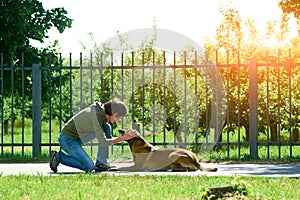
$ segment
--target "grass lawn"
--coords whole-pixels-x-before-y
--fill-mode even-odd
[[[283,178],[255,177],[196,176],[177,176],[173,175],[167,176],[140,176],[95,174],[83,174],[69,175],[65,174],[48,176],[28,176],[24,175],[4,176],[0,175],[0,199],[117,199],[119,200],[123,199],[138,200],[143,199],[147,200],[158,199],[176,199],[180,200],[185,199],[215,199],[213,194],[210,192],[210,188],[218,186],[233,186],[234,190],[225,196],[229,199],[300,199],[300,194],[297,189],[300,183],[299,179]],[[44,148],[41,157],[36,160],[32,160],[30,150],[26,151],[24,156],[18,154],[12,155],[8,153],[1,158],[1,162],[5,161],[10,162],[35,162],[39,161],[43,162],[48,161],[49,153],[49,148]],[[128,161],[132,158],[128,145],[111,147],[110,150],[110,161]],[[231,161],[226,158],[226,151],[220,151],[207,154],[196,154],[202,160],[219,161]],[[245,157],[245,159],[230,160],[233,162],[288,162],[288,160],[257,160]],[[91,152],[92,157],[96,159],[97,147],[86,146],[87,151]],[[242,154],[247,154],[248,150],[243,148]],[[231,149],[232,153],[237,150]],[[289,160],[293,162],[296,160]]]
[[[227,177],[197,176],[193,177],[189,176],[140,176],[136,175],[132,176],[124,176],[101,174],[97,175],[91,174],[80,174],[76,175],[39,176],[28,176],[24,175],[14,176],[0,176],[0,199],[35,199],[39,200],[44,199],[126,199],[134,200],[147,199],[176,199],[180,200],[185,199],[214,199],[214,195],[209,192],[211,187],[222,186],[233,186],[233,191],[225,195],[227,198],[236,199],[300,199],[300,194],[297,188],[299,187],[299,179],[278,178],[256,177]]]

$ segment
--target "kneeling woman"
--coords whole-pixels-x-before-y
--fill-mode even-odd
[[[103,150],[103,147],[107,147],[116,143],[130,139],[138,133],[134,130],[127,130],[124,135],[117,137],[106,137],[111,135],[111,128],[109,123],[114,123],[116,122],[127,114],[128,110],[125,104],[120,99],[114,99],[103,104],[99,102],[97,102],[82,110],[72,117],[64,126],[59,136],[60,151],[51,151],[50,160],[50,167],[53,172],[57,172],[57,168],[60,163],[70,167],[76,168],[88,172],[95,170],[95,165],[92,159],[83,148],[84,143],[88,142],[95,138],[98,138],[99,147],[99,151]],[[104,160],[100,158],[102,152],[98,152],[98,156],[97,160]],[[107,168],[99,171],[104,171]]]

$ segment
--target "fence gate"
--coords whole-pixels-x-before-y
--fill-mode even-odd
[[[40,63],[34,63],[30,66],[25,66],[25,57],[23,53],[20,61],[16,62],[13,54],[7,63],[2,53],[0,58],[1,64],[1,136],[0,140],[1,154],[19,154],[23,156],[29,154],[36,158],[42,153],[48,154],[52,148],[58,148],[57,137],[64,123],[74,114],[95,101],[105,102],[115,97],[122,99],[129,106],[129,115],[122,120],[114,130],[121,128],[135,128],[153,145],[164,147],[176,147],[189,148],[197,152],[219,151],[229,158],[239,159],[248,157],[255,158],[271,159],[292,158],[300,156],[299,129],[300,103],[299,94],[300,72],[299,63],[293,63],[289,60],[283,62],[278,58],[277,62],[269,62],[267,58],[264,64],[252,58],[248,63],[222,64],[215,58],[217,64],[212,64],[207,55],[200,59],[195,51],[193,59],[189,59],[187,52],[181,55],[174,53],[156,52],[150,55],[134,53],[122,54],[117,60],[112,52],[108,57],[103,54],[96,58],[91,54],[88,58],[84,58],[81,53],[78,60],[74,59],[71,53],[67,63],[60,57],[57,65],[44,66]],[[110,149],[112,154],[120,149],[124,150],[125,143],[116,145]],[[87,146],[91,153],[95,152],[96,143],[94,141]]]

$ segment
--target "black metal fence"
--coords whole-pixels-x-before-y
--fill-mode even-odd
[[[246,155],[253,157],[276,158],[300,156],[299,128],[300,104],[300,64],[288,59],[284,62],[278,57],[273,62],[267,55],[264,65],[253,58],[246,63],[237,60],[235,64],[229,63],[228,58],[226,64],[221,64],[218,57],[212,59],[205,55],[199,56],[197,52],[180,54],[162,52],[147,54],[143,53],[139,54],[135,53],[116,55],[112,54],[90,55],[87,59],[80,54],[79,59],[74,59],[71,54],[65,59],[59,58],[55,65],[43,66],[39,63],[34,63],[30,66],[25,66],[25,57],[22,53],[21,60],[16,62],[13,55],[9,59],[11,64],[7,66],[3,53],[0,58],[1,64],[1,136],[0,140],[1,154],[32,151],[33,157],[38,156],[42,150],[50,151],[54,147],[58,147],[57,136],[64,123],[76,112],[95,101],[106,101],[112,98],[120,98],[127,104],[130,110],[129,115],[122,120],[115,129],[122,128],[136,128],[152,144],[166,147],[171,146],[190,147],[197,151],[219,151],[226,152],[228,157],[234,157],[241,158]]]

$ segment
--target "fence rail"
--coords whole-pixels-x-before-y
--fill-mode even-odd
[[[81,55],[79,60],[76,64],[72,63],[73,59],[71,53],[68,64],[63,65],[64,61],[60,59],[57,65],[43,66],[39,63],[33,63],[31,67],[25,66],[25,57],[22,53],[20,62],[16,64],[12,55],[8,63],[1,54],[1,136],[0,140],[1,154],[8,153],[25,152],[31,149],[33,157],[37,157],[46,148],[47,152],[58,145],[57,136],[63,125],[72,115],[94,101],[99,100],[103,102],[115,97],[123,99],[130,109],[129,116],[123,119],[117,128],[137,128],[153,145],[168,146],[192,147],[196,151],[204,151],[215,150],[227,152],[227,157],[232,157],[230,149],[235,149],[237,158],[243,157],[241,150],[245,147],[250,157],[257,157],[263,155],[268,159],[275,156],[279,159],[283,157],[299,157],[299,130],[300,102],[299,97],[300,85],[300,64],[289,61],[285,63],[268,63],[268,56],[264,65],[251,58],[248,63],[226,64],[220,64],[217,59],[215,66],[207,57],[199,59],[196,53],[193,61],[188,61],[186,54],[179,61],[174,53],[170,63],[165,53],[153,55],[150,60],[146,60],[145,55],[139,56],[133,53],[128,58],[122,54],[118,59],[119,64],[115,64],[112,54],[108,62],[102,54],[98,62],[94,64],[92,53],[86,62]],[[283,152],[284,147],[288,147],[288,153]]]

